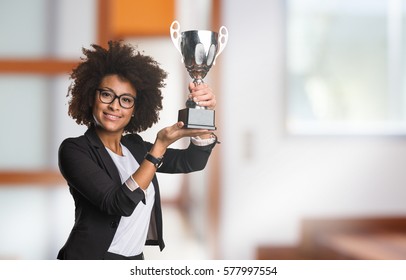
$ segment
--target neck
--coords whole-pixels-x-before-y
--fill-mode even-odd
[[[96,128],[96,132],[105,147],[109,148],[110,150],[119,155],[123,155],[122,153],[122,149],[120,143],[122,135],[122,133],[116,132],[107,132],[104,130],[97,127]]]

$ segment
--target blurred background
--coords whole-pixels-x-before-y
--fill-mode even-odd
[[[223,24],[229,31],[228,44],[205,80],[215,91],[218,101],[216,112],[217,133],[222,143],[217,146],[206,170],[192,175],[158,175],[163,198],[164,236],[167,246],[163,253],[153,247],[145,250],[146,259],[406,259],[406,137],[406,50],[406,0],[400,0],[152,0],[0,0],[0,259],[55,259],[73,224],[74,205],[65,182],[57,169],[57,150],[63,139],[83,134],[86,128],[78,125],[67,116],[67,90],[70,84],[69,73],[82,57],[81,49],[96,43],[105,46],[108,40],[121,39],[137,46],[139,50],[154,57],[169,74],[164,91],[164,106],[159,123],[141,136],[152,142],[158,130],[176,122],[178,110],[183,108],[190,79],[170,38],[169,27],[173,20],[178,20],[182,31],[193,29],[218,30]],[[180,147],[187,145],[186,141],[174,145]]]

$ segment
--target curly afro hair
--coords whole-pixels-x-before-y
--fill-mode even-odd
[[[125,132],[134,133],[143,131],[150,127],[159,120],[159,112],[162,108],[162,97],[161,88],[165,87],[164,80],[167,76],[166,72],[160,68],[158,63],[151,56],[143,55],[129,44],[125,44],[121,41],[108,41],[108,50],[96,44],[91,45],[94,50],[82,48],[85,58],[81,58],[81,61],[77,67],[73,69],[70,77],[73,82],[70,86],[66,97],[70,97],[68,114],[79,124],[83,124],[89,127],[94,123],[92,112],[92,108],[95,98],[96,90],[105,76],[115,74],[121,78],[130,82],[137,92],[134,114],[129,123],[124,130]]]

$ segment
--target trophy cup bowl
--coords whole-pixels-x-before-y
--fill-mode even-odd
[[[228,31],[223,25],[218,33],[206,30],[193,30],[180,32],[180,24],[175,20],[171,25],[170,29],[172,41],[182,56],[182,61],[185,65],[186,69],[196,85],[204,83],[203,80],[216,61],[217,56],[223,51],[228,39]],[[199,105],[189,98],[186,102],[186,109],[179,110],[178,121],[184,122],[186,128],[193,128],[215,130],[215,111]]]

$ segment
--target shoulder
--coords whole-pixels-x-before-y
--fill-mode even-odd
[[[127,141],[142,143],[144,142],[143,138],[140,135],[136,134],[130,133],[123,136],[123,138]]]
[[[96,132],[94,128],[95,127],[91,127],[82,135],[77,137],[73,137],[67,138],[61,143],[60,148],[60,149],[66,147],[93,147],[91,146],[98,147],[103,147],[103,145]]]
[[[67,138],[63,140],[59,147],[58,154],[60,158],[70,157],[74,157],[79,155],[77,154],[87,154],[91,153],[92,150],[94,150],[93,146],[91,142],[85,135],[81,135],[83,136]]]
[[[97,146],[93,145],[91,141],[85,136],[74,137],[68,138],[63,141],[60,146],[58,150],[58,161],[59,167],[65,170],[68,166],[72,167],[73,166],[77,166],[78,164],[82,165],[88,160],[92,160],[94,163],[99,158],[98,153],[99,148]]]
[[[85,136],[84,135],[77,137],[72,137],[64,139],[60,145],[60,149],[67,146],[82,146],[87,145],[87,141]]]

